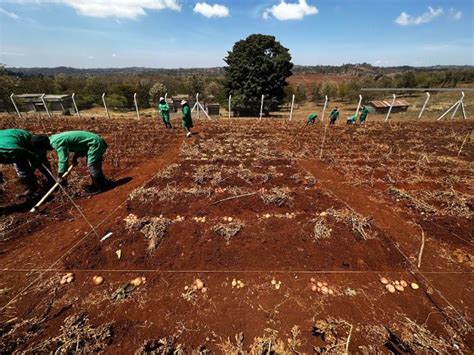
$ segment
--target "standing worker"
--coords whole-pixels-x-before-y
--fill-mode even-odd
[[[58,157],[58,180],[61,184],[66,182],[62,176],[68,169],[69,152],[74,153],[72,160],[72,165],[77,165],[77,159],[80,157],[86,157],[87,165],[92,180],[92,184],[87,189],[89,193],[102,192],[114,186],[113,182],[105,178],[102,169],[103,156],[107,150],[107,145],[103,138],[93,133],[85,131],[69,131],[49,136],[38,143],[39,148],[50,150],[54,149]]]
[[[192,134],[190,129],[193,127],[192,117],[191,114],[191,110],[187,101],[182,99],[181,103],[182,109],[182,126],[187,132],[186,137],[191,137]]]
[[[360,125],[364,124],[367,118],[369,112],[368,108],[364,105],[362,108],[361,113],[359,118],[360,124]]]
[[[42,174],[46,177],[48,186],[54,185],[54,180],[48,173],[46,169],[50,167],[49,163],[46,156],[46,150],[36,149],[32,143],[38,138],[26,130],[18,129],[6,129],[0,131],[0,164],[13,164],[20,183],[25,187],[25,191],[17,196],[31,198],[38,189],[38,184],[35,175],[35,170],[39,169]],[[0,177],[3,181],[3,177],[0,173]]]
[[[158,106],[158,110],[161,116],[166,128],[173,128],[170,122],[170,118],[169,107],[168,103],[166,103],[165,98],[161,97],[160,98]]]
[[[338,107],[336,107],[331,111],[330,116],[330,124],[334,125],[336,121],[339,116],[339,114]]]
[[[307,121],[305,125],[305,126],[310,125],[314,125],[316,120],[318,116],[316,113],[310,113],[310,114],[307,119]]]

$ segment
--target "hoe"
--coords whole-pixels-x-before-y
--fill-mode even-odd
[[[59,182],[56,182],[50,189],[41,199],[41,200],[37,202],[35,206],[29,211],[32,212],[32,213],[37,211],[37,210],[40,206],[55,190],[59,185]],[[70,165],[67,171],[63,174],[63,178],[67,176],[72,170],[73,169],[73,165]]]

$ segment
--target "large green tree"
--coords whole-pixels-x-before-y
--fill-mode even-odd
[[[264,95],[264,110],[266,114],[283,102],[285,94],[286,79],[292,74],[291,70],[293,66],[291,62],[291,56],[288,49],[284,47],[273,36],[254,34],[235,43],[232,50],[224,60],[228,64],[225,68],[225,77],[224,86],[226,95],[232,95],[233,108],[236,115],[259,115],[261,96]]]

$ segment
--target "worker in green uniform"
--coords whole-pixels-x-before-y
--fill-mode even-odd
[[[182,99],[181,103],[182,109],[182,126],[187,132],[186,137],[191,137],[192,134],[190,129],[193,127],[192,117],[191,114],[191,110],[187,101]]]
[[[47,171],[51,167],[46,156],[46,150],[36,149],[33,145],[36,136],[25,130],[19,129],[6,129],[0,131],[0,164],[13,164],[20,183],[25,187],[25,191],[18,197],[32,197],[39,187],[35,175],[35,170],[38,169],[46,177],[48,185],[54,184],[54,180]],[[3,175],[0,174],[0,179],[3,180]]]
[[[307,119],[306,125],[304,126],[310,125],[311,123],[311,125],[315,124],[315,122],[318,116],[316,113],[310,113],[310,114]]]
[[[356,123],[357,117],[356,115],[353,115],[348,117],[347,118],[346,124],[350,125],[348,124],[352,125]]]
[[[334,125],[336,121],[339,116],[339,114],[338,107],[336,107],[331,111],[330,116],[330,124]]]
[[[173,128],[170,122],[170,116],[169,109],[169,105],[166,103],[165,98],[161,97],[160,98],[158,108],[158,110],[161,116],[166,128]]]
[[[367,118],[369,112],[368,108],[364,105],[362,108],[359,119],[360,125],[364,124]]]
[[[100,136],[90,132],[84,131],[69,131],[51,135],[47,141],[43,140],[37,144],[41,147],[50,150],[54,149],[58,157],[58,171],[60,183],[65,183],[65,179],[61,176],[68,170],[69,152],[74,153],[72,160],[72,165],[77,165],[77,159],[81,157],[86,157],[88,169],[93,183],[86,189],[90,192],[101,192],[113,187],[113,182],[106,179],[103,173],[102,168],[103,155],[105,154],[107,147],[105,140]]]

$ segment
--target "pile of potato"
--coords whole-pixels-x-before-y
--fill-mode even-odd
[[[408,287],[408,283],[404,280],[395,280],[391,282],[386,278],[381,276],[380,281],[383,285],[384,285],[388,292],[393,293],[397,292],[396,291],[400,292],[404,292]],[[419,289],[419,285],[417,283],[413,282],[409,286],[414,290],[415,290]]]
[[[325,282],[317,281],[313,278],[310,279],[311,283],[311,290],[314,292],[318,292],[324,295],[330,294],[328,295],[334,295],[334,290],[330,288],[329,287],[327,282]]]

